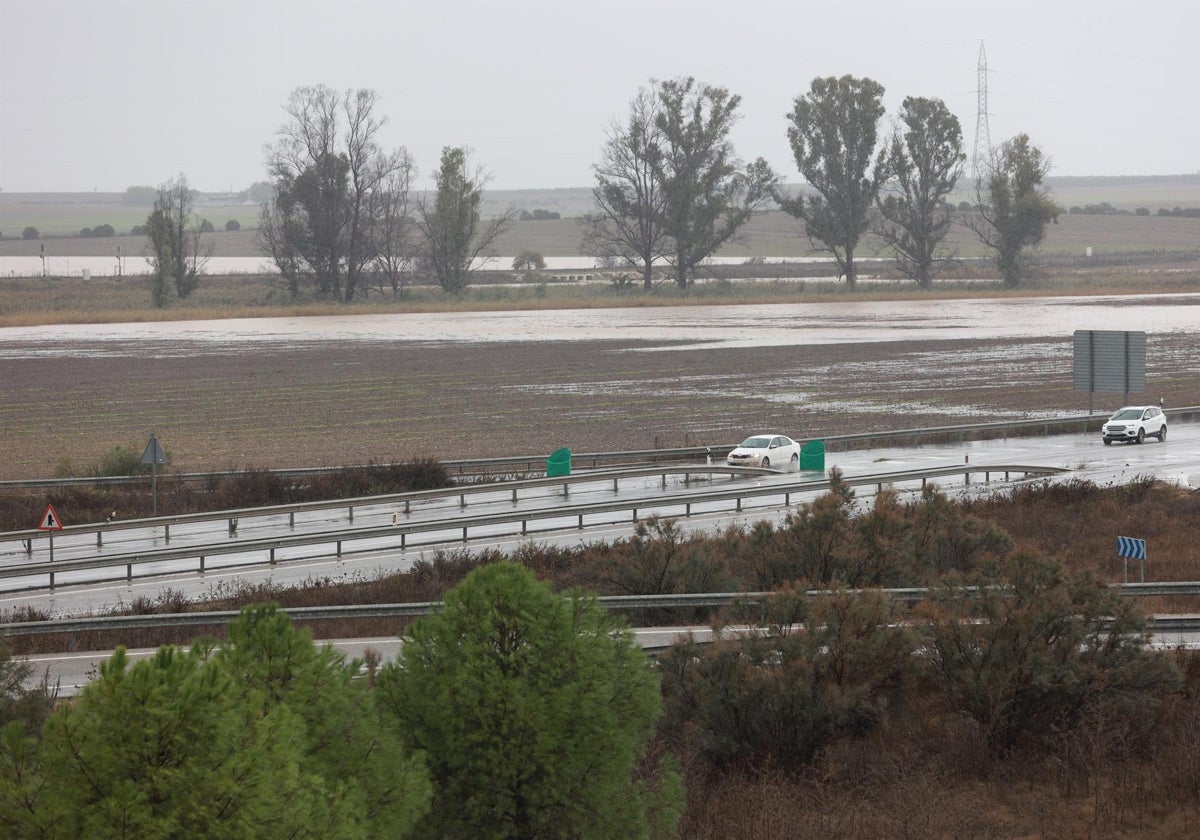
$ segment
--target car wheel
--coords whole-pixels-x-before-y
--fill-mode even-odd
[[[770,467],[770,461],[769,457],[763,457],[761,464],[761,467],[766,468]]]
[[[1161,427],[1157,436],[1160,443],[1165,442],[1167,434],[1167,427],[1165,424]]]
[[[1144,428],[1139,428],[1138,431],[1136,441],[1139,445],[1140,444],[1144,443],[1145,437],[1145,432]]]
[[[791,466],[793,470],[797,470],[799,465],[799,458],[798,454],[793,454],[791,457]]]
[[[1112,440],[1108,438],[1107,438],[1103,438],[1103,444],[1107,446],[1112,444]]]

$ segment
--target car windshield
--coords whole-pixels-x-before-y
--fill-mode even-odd
[[[1139,419],[1142,413],[1142,409],[1131,408],[1119,410],[1109,419],[1116,420],[1124,420]]]
[[[769,437],[761,436],[749,437],[740,444],[741,448],[757,449],[763,449],[768,448],[771,439]]]

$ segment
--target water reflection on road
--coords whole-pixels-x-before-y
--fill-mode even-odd
[[[151,348],[162,354],[228,352],[231,346],[270,352],[273,344],[311,344],[326,341],[403,342],[477,342],[613,340],[647,342],[647,349],[686,349],[692,347],[754,347],[927,340],[1022,338],[1041,336],[1066,337],[1078,329],[1144,330],[1149,334],[1200,333],[1200,294],[809,303],[791,304],[681,306],[638,308],[257,318],[197,321],[0,328],[0,358],[45,355],[143,355]]]

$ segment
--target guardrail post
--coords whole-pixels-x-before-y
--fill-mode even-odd
[[[405,506],[404,510],[405,514],[409,514],[411,511],[411,503],[410,499],[405,501]]]
[[[96,544],[98,548],[102,546],[102,531],[97,531],[97,540]]]
[[[460,508],[466,508],[465,493],[460,493]]]
[[[619,492],[618,487],[618,479],[614,477],[613,482],[613,492],[615,493]]]
[[[352,504],[348,509],[348,519],[351,524],[354,520],[354,508]]]
[[[170,525],[165,523],[164,528],[164,539],[167,544],[170,540]]]
[[[691,513],[691,502],[685,504],[685,517],[690,517]],[[581,520],[582,522],[582,515]]]
[[[276,565],[276,552],[274,547],[269,549],[269,563],[272,565]]]
[[[52,570],[49,574],[49,587],[51,590],[55,589],[55,574]]]
[[[338,540],[336,543],[336,556],[342,556],[342,541]]]
[[[126,567],[127,574],[126,575],[127,582],[132,582],[132,563],[128,563]]]
[[[199,571],[202,575],[206,570],[205,556],[201,555],[199,558]]]
[[[564,496],[568,496],[569,494],[569,484],[565,482],[564,481],[563,488]]]
[[[527,530],[528,520],[523,519],[521,526],[521,533],[523,536],[527,534]]]
[[[578,517],[578,527],[581,531],[584,527],[584,516],[581,512]]]
[[[293,511],[289,513],[289,527],[294,529],[295,521],[295,512]]]
[[[667,484],[667,477],[666,473],[663,473],[661,481],[661,486],[665,491]]]
[[[516,504],[518,500],[517,489],[514,487],[512,491],[512,504]]]
[[[468,530],[466,526],[462,528],[463,533],[462,540],[464,543],[468,541]]]

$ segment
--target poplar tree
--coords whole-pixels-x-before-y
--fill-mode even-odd
[[[869,213],[888,172],[883,158],[875,159],[878,123],[883,114],[883,86],[871,79],[846,76],[813,79],[808,93],[797,97],[787,118],[790,123],[787,134],[799,172],[813,193],[793,196],[775,193],[780,207],[803,223],[805,233],[815,248],[831,253],[850,290],[855,288],[857,277],[854,253],[869,224]]]

